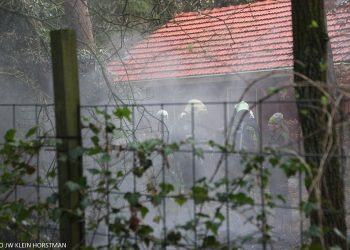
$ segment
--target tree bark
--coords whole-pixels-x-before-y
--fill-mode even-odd
[[[80,48],[87,46],[85,45],[91,46],[94,42],[91,19],[90,20],[89,11],[87,5],[87,0],[65,0],[64,6],[68,28],[75,30],[77,35],[78,44]]]
[[[311,166],[311,172],[306,179],[306,185],[308,189],[311,202],[319,202],[320,210],[311,211],[310,218],[311,226],[318,226],[321,230],[321,235],[313,238],[313,244],[320,244],[327,249],[333,246],[338,246],[342,249],[348,249],[346,240],[340,236],[338,231],[346,237],[346,230],[344,200],[344,185],[342,173],[342,162],[340,156],[340,146],[338,133],[334,126],[337,119],[337,111],[334,102],[336,95],[332,89],[332,83],[328,81],[327,67],[330,47],[327,33],[325,13],[323,0],[292,0],[292,9],[294,68],[299,118],[304,138],[304,145],[306,162]],[[325,101],[325,94],[329,95],[329,102]],[[333,111],[336,115],[332,117],[328,115]],[[305,77],[309,78],[307,82]],[[328,128],[331,123],[332,127]]]

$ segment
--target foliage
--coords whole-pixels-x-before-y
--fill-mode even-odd
[[[288,177],[308,170],[296,157],[281,157],[280,153],[269,149],[266,156],[258,154],[242,154],[242,160],[245,167],[242,175],[232,179],[220,178],[213,182],[205,178],[197,181],[188,192],[176,191],[178,183],[170,183],[151,177],[150,172],[156,170],[164,171],[164,167],[171,168],[171,155],[185,146],[184,142],[177,144],[166,144],[158,139],[148,139],[144,141],[125,144],[112,149],[113,144],[120,140],[123,136],[117,138],[113,136],[121,121],[126,123],[130,122],[130,112],[124,106],[110,113],[96,109],[100,123],[96,123],[86,118],[82,121],[90,137],[90,143],[71,152],[66,160],[84,156],[87,166],[90,160],[96,163],[86,169],[85,177],[87,181],[77,182],[69,181],[64,184],[70,192],[80,192],[82,197],[80,206],[70,213],[80,215],[85,211],[87,232],[95,235],[101,227],[107,227],[110,233],[108,243],[98,248],[110,248],[115,245],[119,249],[140,249],[144,246],[152,248],[172,246],[190,249],[197,247],[204,249],[226,249],[226,243],[219,230],[226,225],[226,209],[233,211],[250,211],[245,220],[257,227],[259,234],[248,234],[243,238],[233,239],[230,246],[237,250],[254,239],[268,245],[271,239],[271,226],[268,221],[268,216],[279,200],[270,195],[267,189],[270,174],[269,169],[265,167],[267,163],[276,168],[282,168]],[[44,200],[32,202],[25,199],[13,200],[12,196],[18,186],[42,185],[42,178],[56,178],[56,173],[48,173],[32,182],[30,176],[36,176],[38,170],[32,161],[42,149],[43,142],[35,137],[36,127],[29,131],[24,139],[17,138],[15,130],[9,130],[5,136],[5,143],[0,151],[1,161],[1,185],[2,197],[0,205],[0,231],[4,233],[3,240],[14,232],[18,232],[15,239],[26,241],[36,240],[37,235],[43,232],[43,223],[47,223],[56,227],[62,212],[58,203],[58,194],[54,192]],[[162,209],[164,204],[172,201],[179,207],[187,206],[193,202],[196,206],[194,217],[159,232],[156,228],[162,228],[162,222],[167,216]],[[121,154],[132,153],[131,168],[124,168],[117,164],[122,159]],[[138,185],[128,189],[122,187],[132,180],[145,181],[146,189],[139,189]],[[299,209],[306,214],[317,208],[310,203],[304,201]],[[227,148],[214,142],[210,142],[211,147],[218,147],[222,153],[232,153],[232,145]],[[305,237],[312,237],[318,229],[305,231]],[[94,249],[94,236],[87,243],[89,249]],[[256,193],[262,194],[261,198],[256,198]],[[162,158],[163,165],[159,162],[157,157]],[[192,139],[191,144],[197,146]]]

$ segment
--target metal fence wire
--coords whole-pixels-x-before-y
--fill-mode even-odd
[[[171,246],[171,233],[182,232],[177,248],[202,249],[204,243],[213,235],[216,241],[229,247],[239,246],[243,249],[290,249],[300,247],[305,240],[305,232],[308,228],[309,222],[300,204],[306,204],[308,196],[304,183],[304,175],[301,171],[288,178],[280,168],[272,166],[281,164],[291,158],[304,157],[303,144],[298,121],[295,102],[267,101],[263,103],[248,103],[252,111],[244,113],[258,125],[244,128],[248,122],[243,117],[238,124],[235,117],[236,102],[184,103],[169,103],[119,106],[107,105],[81,106],[83,146],[74,154],[84,153],[83,164],[84,174],[89,191],[86,195],[85,205],[86,245],[114,249],[116,245],[123,246],[118,234],[127,234],[116,226],[125,224],[130,232],[127,240],[143,249],[153,248],[176,249]],[[28,175],[25,182],[13,183],[14,189],[10,196],[0,195],[8,201],[20,201],[35,206],[52,198],[58,191],[56,159],[54,105],[12,105],[0,105],[1,119],[0,123],[1,135],[11,128],[16,129],[18,138],[25,138],[26,131],[32,127],[37,127],[36,138],[44,142],[38,154],[31,161],[36,169],[35,175]],[[59,241],[58,224],[48,214],[33,214],[33,241]],[[271,145],[271,115],[282,112],[288,139],[282,144]],[[348,120],[345,115],[340,122],[339,131],[344,149],[348,143],[349,135]],[[140,235],[135,233],[141,225],[147,225],[152,229],[150,241],[159,238],[148,246]],[[348,155],[342,153],[341,158],[344,168],[345,193],[350,191]],[[1,237],[3,241],[16,241],[18,227],[13,231],[7,228]],[[347,196],[346,209],[348,229],[350,220],[349,214],[350,202]],[[285,106],[289,108],[287,113],[278,110]],[[269,177],[269,183],[264,185],[264,175]],[[268,237],[263,237],[268,224]],[[1,145],[6,143],[2,136]],[[2,188],[9,183],[1,183]]]

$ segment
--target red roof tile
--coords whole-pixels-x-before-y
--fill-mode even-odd
[[[131,81],[205,75],[212,74],[220,74],[291,67],[293,63],[292,48],[291,7],[290,0],[265,0],[250,4],[233,6],[204,11],[200,13],[196,12],[184,13],[178,15],[172,20],[151,35],[132,49],[129,56],[122,61],[112,61],[107,68],[116,76],[116,81]],[[335,62],[350,61],[350,3],[338,8],[327,16],[329,33],[331,40]]]

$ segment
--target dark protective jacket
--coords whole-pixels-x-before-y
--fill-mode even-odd
[[[289,142],[289,131],[286,125],[284,124],[282,124],[280,128],[276,131],[272,131],[274,132],[269,131],[268,135],[268,139],[267,143],[269,147],[277,149],[278,148],[287,146]]]
[[[250,113],[250,112],[246,110],[242,110],[237,113],[234,118],[232,132],[232,138],[231,140],[234,145],[236,151],[248,151],[253,152],[257,151],[260,144],[260,131],[257,123],[254,117]]]

